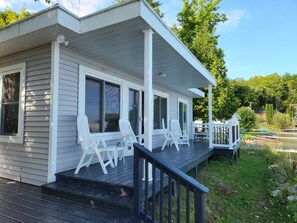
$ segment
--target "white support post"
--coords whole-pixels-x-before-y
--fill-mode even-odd
[[[213,132],[212,115],[212,86],[210,83],[208,86],[208,108],[209,124],[209,148],[213,148]]]
[[[150,29],[142,31],[144,32],[144,98],[145,103],[144,106],[144,145],[148,150],[152,151],[152,144],[153,122],[153,91],[152,84],[153,52],[153,31]],[[148,172],[149,180],[152,180],[152,168],[150,164]]]
[[[57,135],[58,113],[58,92],[59,84],[58,86],[59,76],[59,63],[60,49],[60,45],[57,41],[53,41],[55,42],[52,42],[51,53],[51,89],[50,112],[50,131],[49,136],[48,167],[48,171],[47,182],[50,182],[55,181],[56,168],[57,162]]]
[[[239,132],[237,132],[238,136],[237,140],[240,141],[240,129],[239,122],[237,122],[237,127],[238,127],[237,131]]]
[[[232,126],[233,126],[232,122],[230,122],[228,123],[229,133],[229,149],[232,149],[234,147],[232,146],[233,144],[232,140],[233,142],[233,137]]]

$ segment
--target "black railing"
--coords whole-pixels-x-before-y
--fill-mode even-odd
[[[134,146],[134,214],[135,222],[178,222],[204,222],[204,194],[208,192],[208,188],[207,188],[180,170],[147,149],[143,146],[136,143]],[[152,179],[149,181],[149,169],[152,169]],[[193,216],[190,212],[194,212]]]

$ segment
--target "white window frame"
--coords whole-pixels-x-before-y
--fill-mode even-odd
[[[17,143],[21,144],[23,143],[24,129],[24,118],[25,98],[25,81],[26,63],[18,63],[20,64],[16,64],[9,66],[0,68],[0,112],[2,109],[2,86],[3,76],[13,73],[15,73],[19,72],[20,74],[19,98],[18,119],[18,131],[17,135],[10,135],[12,136],[6,135],[0,135],[0,142]],[[1,116],[1,112],[0,115]]]
[[[189,131],[190,128],[189,123],[190,125],[189,118],[189,114],[190,106],[189,108],[190,102],[187,100],[182,98],[178,98],[178,102],[177,107],[178,113],[177,111],[178,115],[178,119],[180,122],[179,117],[180,117],[179,110],[179,104],[180,102],[186,105],[187,107],[187,111],[186,115],[187,119],[186,122],[187,120],[187,127],[186,131]],[[183,128],[181,125],[181,129],[183,130]]]
[[[85,87],[86,77],[87,76],[106,81],[120,86],[120,118],[123,117],[123,104],[124,98],[123,96],[124,92],[123,88],[124,88],[123,80],[121,80],[121,79],[94,69],[81,65],[79,67],[79,101],[78,114],[85,114],[85,95],[86,91]],[[90,133],[95,136],[97,136],[96,135],[105,137],[105,139],[112,139],[119,138],[121,137],[120,132],[99,132],[97,133]]]
[[[128,118],[128,114],[126,110],[128,110],[128,94],[130,88],[141,91],[144,91],[144,86],[119,78],[111,74],[104,73],[104,72],[87,67],[83,65],[79,65],[79,91],[78,110],[78,114],[85,114],[85,84],[86,76],[88,76],[109,82],[120,86],[120,118],[125,117],[123,118]],[[158,90],[153,90],[153,95],[160,96],[167,99],[167,129],[169,125],[169,94]],[[121,138],[120,132],[108,132],[104,133],[91,133],[92,135],[96,135],[105,137],[105,139],[114,139]],[[163,134],[163,129],[154,129],[153,132],[154,135]]]
[[[167,99],[167,122],[166,124],[168,130],[169,128],[169,94],[167,93],[155,90],[153,90],[153,96],[159,96]],[[153,132],[155,134],[163,134],[164,132],[162,128],[160,129],[154,129]]]

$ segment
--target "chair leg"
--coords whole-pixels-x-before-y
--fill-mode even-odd
[[[167,137],[161,149],[161,150],[165,150],[164,149],[168,142],[169,141]]]
[[[114,153],[114,165],[117,166],[118,162],[118,152],[117,148],[115,148]]]
[[[179,145],[177,144],[179,144],[177,140],[173,138],[173,142],[177,150],[178,152],[179,150]]]
[[[106,166],[99,151],[96,149],[95,151],[98,158],[100,164],[102,168],[104,174],[107,174],[108,173],[106,167]]]
[[[94,154],[90,155],[90,157],[87,163],[86,167],[89,167],[90,163],[91,165],[91,161],[92,161],[95,154],[93,153]]]
[[[75,171],[74,174],[77,174],[82,166],[84,160],[86,156],[86,152],[84,152],[81,158]]]
[[[114,153],[114,151],[107,151],[106,153],[109,161],[108,162],[109,164],[110,162],[111,167],[115,167],[113,162],[113,158],[112,153]],[[108,165],[107,163],[105,164]]]

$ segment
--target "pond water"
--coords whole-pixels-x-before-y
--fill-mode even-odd
[[[297,150],[297,131],[295,132],[277,132],[276,135],[277,138],[276,139],[280,142],[280,146],[284,149],[293,149]]]

